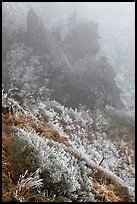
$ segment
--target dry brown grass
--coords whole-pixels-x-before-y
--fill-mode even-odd
[[[11,132],[8,130],[10,126],[14,126],[20,128],[26,128],[28,131],[40,133],[42,137],[48,138],[52,140],[60,143],[66,145],[66,148],[71,146],[71,145],[66,137],[57,131],[52,129],[48,127],[47,123],[41,123],[41,121],[36,121],[30,116],[25,116],[24,114],[20,113],[17,118],[15,114],[12,115],[6,114],[3,117],[3,123],[6,128],[3,128],[2,135],[2,175],[3,201],[10,201],[13,196],[13,186],[14,184],[16,189],[17,182],[20,174],[24,172],[28,169],[33,173],[38,168],[38,164],[36,159],[34,150],[28,148],[22,151],[22,148],[24,144],[11,136]],[[107,174],[104,172],[97,170],[92,177],[94,178],[93,187],[100,195],[100,201],[107,202],[132,202],[133,200],[129,194],[128,189],[127,189],[116,182]],[[34,192],[30,192],[22,197],[27,201],[41,201],[45,199],[45,203],[47,198],[44,198],[40,195],[33,191]],[[10,174],[12,175],[13,179],[11,179]]]
[[[3,126],[2,133],[2,201],[5,202],[16,202],[20,200],[20,199],[24,199],[25,203],[26,201],[30,202],[37,201],[46,202],[48,198],[47,198],[40,194],[34,189],[29,191],[29,189],[25,188],[24,195],[23,193],[18,197],[15,196],[15,192],[17,189],[19,176],[23,173],[24,173],[28,168],[30,172],[32,172],[36,171],[39,165],[38,166],[37,160],[33,154],[35,152],[31,152],[34,151],[28,147],[26,148],[25,152],[22,150],[23,144],[12,135],[11,130],[8,129],[8,126]]]
[[[67,146],[71,146],[71,145],[66,137],[62,134],[61,134],[56,130],[54,130],[48,127],[47,123],[43,123],[40,121],[39,120],[35,121],[34,120],[32,117],[33,116],[26,116],[22,113],[21,113],[17,115],[19,116],[17,117],[16,118],[16,114],[10,115],[6,114],[3,118],[3,123],[9,126],[14,126],[20,128],[24,128],[31,132],[41,133],[40,134],[44,136],[42,137],[48,138],[55,141],[65,145]]]
[[[130,196],[127,188],[122,186],[117,182],[111,179],[105,172],[97,171],[96,172],[94,175],[94,178],[93,187],[100,195],[100,200],[104,202],[133,202],[133,198]]]
[[[35,192],[29,192],[26,194],[21,196],[20,199],[23,199],[25,203],[26,202],[48,202],[49,201],[48,197],[45,197],[40,194],[39,194],[34,191]]]
[[[71,145],[66,137],[62,134],[61,134],[57,131],[50,128],[45,128],[44,133],[44,137],[51,139],[55,141],[63,144],[67,146],[71,146]]]
[[[44,124],[39,121],[34,121],[32,117],[30,116],[26,116],[21,113],[20,113],[17,118],[15,114],[11,115],[9,114],[5,114],[2,119],[3,128],[2,133],[2,185],[3,197],[3,201],[11,201],[15,199],[16,202],[17,198],[14,195],[15,190],[17,186],[19,175],[26,171],[28,168],[30,172],[35,172],[39,165],[38,159],[37,161],[36,157],[37,153],[32,149],[26,145],[25,141],[21,140],[17,136],[13,135],[14,131],[15,130],[10,127],[26,128],[28,131],[33,132],[41,133],[42,136],[63,144],[67,146],[71,146],[70,145],[67,139],[64,135],[59,134],[59,132],[48,127],[47,123]],[[47,202],[48,198],[44,197],[36,192],[37,191],[29,191],[23,195],[20,196],[20,199],[23,199],[28,202],[38,201]]]
[[[39,168],[36,172],[27,174],[29,173],[27,171],[22,175],[20,177],[17,184],[14,187],[14,194],[15,198],[21,201],[26,202],[38,201],[39,203],[40,201],[44,202],[48,201],[48,197],[45,196],[45,195],[38,193],[37,189],[41,189],[39,188],[43,186],[43,179],[40,179],[39,172]]]
[[[105,185],[101,185],[99,182],[95,181],[93,183],[93,188],[99,192],[100,196],[100,200],[104,202],[122,202],[123,200],[123,199],[116,195],[114,191],[113,191],[115,187],[116,186],[111,185],[113,184]]]
[[[12,176],[14,182],[17,182],[19,176],[21,172],[23,172],[28,168],[34,171],[36,170],[38,166],[38,162],[34,155],[38,154],[31,148],[26,146],[26,143],[22,141],[17,137],[11,134],[15,132],[12,132],[8,126],[4,126],[3,124],[2,137],[2,166],[7,173],[7,167],[8,169],[8,170]],[[4,174],[4,171],[3,172]]]
[[[3,116],[3,123],[10,126],[11,125],[19,127],[26,127],[26,124],[31,124],[32,128],[33,130],[33,128],[38,126],[42,127],[42,125],[40,121],[36,121],[38,122],[34,121],[34,120],[32,116],[28,115],[27,116],[22,113],[19,113],[17,116],[15,113],[11,115],[9,114],[5,114],[7,115]]]
[[[10,201],[12,197],[12,181],[10,177],[9,167],[9,163],[6,156],[5,149],[6,140],[6,136],[5,132],[2,132],[2,200],[8,202],[6,201]]]

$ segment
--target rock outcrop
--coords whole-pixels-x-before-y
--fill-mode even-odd
[[[99,38],[100,38],[97,24],[93,22],[85,22],[76,24],[73,28],[71,28],[64,38],[65,39],[60,39],[60,42],[55,39],[52,34],[33,9],[29,9],[27,16],[27,26],[26,33],[22,42],[26,44],[26,46],[31,47],[33,51],[30,56],[26,56],[24,63],[29,67],[29,59],[33,56],[40,56],[40,61],[38,62],[40,69],[32,65],[33,69],[33,73],[39,78],[42,84],[35,82],[33,87],[36,87],[34,93],[39,93],[39,86],[42,86],[43,91],[47,85],[48,90],[52,90],[50,95],[50,99],[54,99],[58,101],[66,106],[77,108],[80,104],[85,105],[92,110],[105,108],[106,105],[109,105],[119,109],[123,107],[120,97],[120,90],[117,86],[115,79],[115,74],[113,69],[108,63],[106,58],[97,56],[100,48],[99,43]],[[48,84],[44,79],[48,77]],[[29,74],[25,73],[27,76],[31,74],[30,71]],[[30,84],[34,82],[29,81]],[[31,76],[32,79],[34,76]]]
[[[27,17],[27,23],[26,40],[26,44],[31,47],[33,48],[34,53],[40,56],[42,56],[47,60],[61,60],[61,54],[60,49],[56,43],[53,39],[46,27],[42,21],[37,15],[35,11],[31,8],[28,12]]]
[[[70,65],[69,70],[67,70],[65,74],[63,74],[62,80],[50,81],[51,88],[56,91],[51,92],[54,98],[67,106],[76,107],[80,104],[85,105],[93,110],[99,108],[105,108],[106,105],[109,105],[119,109],[123,107],[120,97],[120,90],[117,85],[115,81],[115,73],[113,69],[109,64],[106,57],[100,56],[102,57],[97,57],[99,50],[99,33],[97,24],[93,22],[88,23],[83,23],[76,25],[64,39],[61,45],[64,49],[65,55]],[[54,84],[57,84],[55,89]]]

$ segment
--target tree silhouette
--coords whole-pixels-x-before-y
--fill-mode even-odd
[[[78,14],[76,10],[75,10],[69,15],[68,20],[68,25],[70,25],[74,27],[76,25],[76,21]]]

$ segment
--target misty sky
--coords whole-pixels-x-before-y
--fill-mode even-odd
[[[16,8],[21,7],[24,11],[24,15],[25,15],[30,7],[33,7],[40,16],[45,24],[48,26],[52,20],[53,20],[57,17],[65,16],[70,14],[70,12],[74,11],[76,8],[78,15],[79,13],[79,18],[88,19],[95,21],[99,24],[99,31],[101,35],[101,37],[107,43],[108,40],[112,41],[116,39],[117,38],[122,40],[122,38],[127,38],[127,41],[131,44],[132,54],[133,56],[135,45],[135,2],[6,2],[12,6],[13,5],[18,7]],[[126,40],[122,43],[124,44]],[[128,51],[131,52],[131,50]],[[4,4],[6,3],[5,1]]]
[[[97,18],[95,19],[102,17],[103,14],[106,18],[106,16],[111,14],[112,18],[116,18],[116,19],[128,16],[129,18],[132,22],[135,16],[135,3],[133,2],[10,2],[10,4],[16,4],[24,6],[33,7],[37,8],[41,7],[41,9],[45,10],[45,16],[50,17],[54,17],[57,15],[67,14],[68,13],[75,9],[82,15],[86,16],[84,17]]]
[[[132,37],[134,43],[135,31],[135,2],[16,2],[12,2],[9,4],[17,4],[25,8],[26,12],[28,8],[33,7],[35,8],[44,20],[46,24],[49,24],[50,20],[51,20],[56,17],[65,15],[69,15],[72,11],[76,9],[80,17],[89,19],[95,21],[99,23],[99,27],[103,23],[104,23],[111,27],[112,26],[118,26],[120,27],[114,31],[117,32],[121,32],[122,28],[124,31],[124,29],[128,30],[128,34],[129,34],[131,39]]]

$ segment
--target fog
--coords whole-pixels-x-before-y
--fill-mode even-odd
[[[16,2],[12,2],[9,4],[14,5],[18,5],[23,8],[26,8],[33,7],[39,11],[43,11],[42,15],[49,19],[53,18],[57,16],[69,14],[72,10],[76,9],[81,16],[84,16],[84,18],[89,18],[96,21],[101,22],[105,20],[105,21],[109,21],[113,22],[114,18],[115,19],[115,23],[119,23],[118,22],[123,20],[124,25],[125,24],[124,20],[126,19],[127,23],[131,23],[133,27],[135,20],[134,22],[135,16],[135,3],[133,2],[39,2]]]
[[[45,8],[45,14],[42,13],[44,18],[50,20],[50,21],[56,17],[63,15],[67,15],[74,10],[77,10],[80,18],[93,20],[99,24],[99,30],[101,38],[100,42],[103,54],[107,57],[109,61],[113,66],[113,68],[119,72],[124,78],[122,82],[122,80],[118,81],[119,86],[123,89],[123,97],[127,102],[130,107],[131,104],[131,110],[134,106],[135,97],[133,93],[131,98],[129,92],[134,89],[135,79],[135,2],[68,2],[70,3],[64,2],[56,2],[52,3],[46,2],[48,3],[43,3],[43,9],[39,3],[35,4],[34,2],[34,7],[44,10]],[[130,87],[128,91],[127,88]],[[126,94],[128,92],[128,97]]]
[[[129,2],[2,2],[2,126],[3,169],[2,180],[3,202],[30,202],[131,202],[135,202],[135,76],[135,3]]]
[[[93,21],[98,23],[99,33],[100,37],[99,42],[101,47],[98,55],[102,55],[106,56],[108,61],[116,72],[117,73],[115,79],[117,83],[121,90],[121,96],[127,110],[133,110],[135,97],[134,93],[135,87],[134,83],[135,83],[135,2],[26,2],[7,2],[9,7],[13,8],[15,17],[17,16],[18,21],[20,25],[20,17],[23,21],[23,15],[26,16],[27,12],[30,8],[34,8],[34,9],[40,17],[48,29],[51,29],[54,24],[68,17],[75,9],[78,15],[78,20],[83,21]],[[20,15],[18,13],[20,9]]]
[[[7,3],[11,5],[14,7],[19,7],[23,9],[25,14],[29,8],[33,7],[36,11],[41,17],[47,26],[49,26],[50,22],[54,19],[58,17],[63,17],[68,15],[74,10],[76,10],[80,18],[85,19],[89,19],[99,23],[99,29],[101,37],[101,41],[103,41],[108,45],[106,46],[114,47],[113,43],[114,44],[119,44],[118,40],[123,42],[119,45],[119,49],[122,50],[124,45],[121,44],[126,42],[123,39],[125,39],[129,41],[125,43],[129,43],[127,50],[126,49],[128,55],[131,56],[131,52],[132,54],[132,58],[135,54],[135,3],[133,2],[39,2],[15,2],[9,2]],[[132,61],[132,67],[134,70],[134,58]],[[113,59],[112,61],[114,66],[115,64],[115,60]]]

